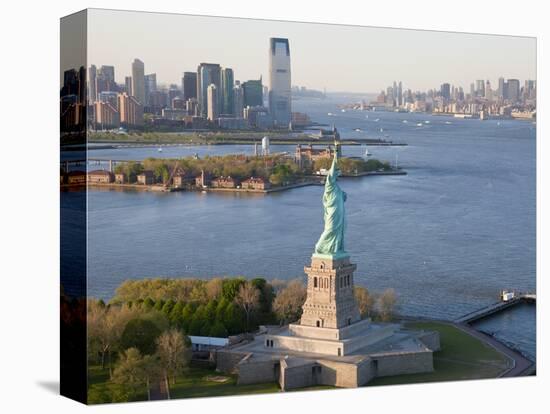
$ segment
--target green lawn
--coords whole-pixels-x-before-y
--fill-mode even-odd
[[[217,373],[214,370],[201,368],[190,368],[188,372],[177,379],[175,385],[170,384],[170,395],[172,399],[181,398],[203,397],[224,396],[246,394],[272,393],[280,391],[278,384],[274,383],[246,385],[237,385],[237,381],[236,376]],[[208,376],[218,376],[227,377],[228,381],[221,383],[207,379]]]
[[[434,330],[440,332],[441,350],[434,353],[434,373],[414,374],[377,378],[371,381],[368,386],[374,385],[407,384],[425,382],[451,381],[472,379],[495,378],[507,368],[509,363],[508,358],[486,344],[451,325],[434,322],[417,322],[405,324],[407,327],[413,329]]]

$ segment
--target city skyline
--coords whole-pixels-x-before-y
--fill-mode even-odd
[[[116,83],[124,83],[124,77],[131,73],[131,62],[136,58],[145,62],[145,73],[156,73],[162,84],[180,83],[183,72],[194,71],[200,62],[212,62],[234,69],[235,80],[266,78],[269,73],[268,49],[265,41],[271,37],[287,37],[292,44],[292,85],[303,85],[309,88],[338,92],[376,93],[386,84],[397,78],[414,90],[428,90],[446,82],[467,88],[473,79],[485,79],[496,85],[499,78],[536,79],[536,42],[534,38],[396,29],[252,20],[241,19],[154,13],[120,12],[92,9],[89,14],[88,38],[91,46],[88,51],[88,64],[116,66]],[[215,21],[216,33],[224,32],[222,45],[219,37],[212,38],[206,29]],[[144,34],[142,22],[145,14],[150,29]],[[183,18],[187,22],[183,25],[170,23]],[[467,58],[468,65],[462,65]]]

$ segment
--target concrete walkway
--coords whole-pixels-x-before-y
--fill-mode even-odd
[[[514,377],[530,375],[535,372],[536,368],[535,363],[525,357],[518,352],[511,349],[500,342],[491,336],[477,330],[466,324],[458,323],[450,323],[455,327],[484,342],[506,356],[512,361],[512,365],[509,369],[502,373],[499,377]]]

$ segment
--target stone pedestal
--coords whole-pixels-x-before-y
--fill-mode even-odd
[[[303,268],[308,276],[307,285],[307,298],[302,311],[301,325],[323,328],[331,328],[336,329],[348,326],[360,320],[360,315],[354,297],[353,288],[354,284],[353,275],[357,265],[351,263],[348,255],[323,255],[313,254],[311,262],[311,266]]]

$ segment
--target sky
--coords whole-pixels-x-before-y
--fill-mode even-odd
[[[195,71],[199,62],[218,63],[224,67],[234,68],[235,78],[242,81],[263,77],[265,85],[268,81],[268,54],[270,37],[287,37],[290,43],[292,84],[332,92],[376,93],[400,79],[405,89],[420,90],[439,88],[444,81],[469,90],[469,85],[476,79],[489,79],[495,89],[498,85],[498,77],[517,78],[523,84],[524,79],[536,79],[536,38],[352,26],[195,16],[172,14],[90,9],[88,16],[88,65],[115,65],[116,82],[123,83],[124,77],[131,74],[131,62],[137,57],[145,63],[145,74],[156,73],[158,84],[180,83],[183,71]]]

